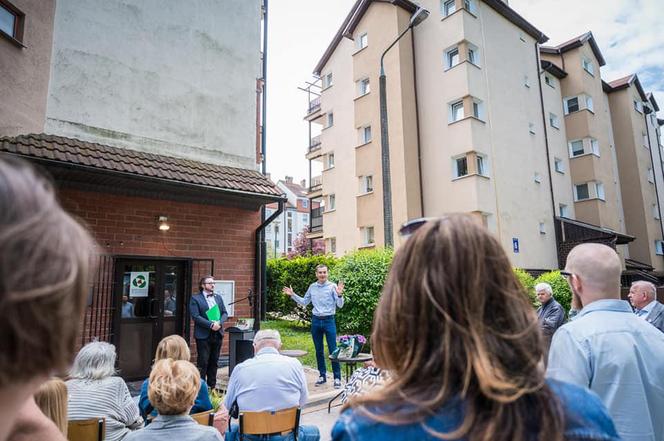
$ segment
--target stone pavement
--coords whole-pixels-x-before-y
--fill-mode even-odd
[[[310,408],[306,408],[301,416],[301,424],[306,425],[314,425],[318,427],[321,435],[320,441],[327,441],[331,440],[331,431],[339,415],[341,407],[339,406],[333,407],[329,415],[327,409],[327,404],[316,406]]]

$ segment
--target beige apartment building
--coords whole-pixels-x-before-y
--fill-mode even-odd
[[[430,11],[429,18],[407,32],[385,56],[393,242],[399,246],[398,228],[403,222],[421,216],[439,216],[453,212],[474,213],[501,241],[516,266],[531,269],[558,268],[572,245],[588,240],[607,242],[629,258],[628,244],[633,238],[625,226],[609,95],[611,88],[600,78],[599,67],[605,63],[591,33],[556,47],[541,46],[548,38],[501,0],[430,0],[417,3]],[[385,158],[381,153],[379,77],[380,56],[407,26],[418,6],[408,1],[383,2],[360,0],[354,5],[313,72],[319,81],[307,88],[310,98],[306,119],[311,123],[311,142],[306,156],[312,165],[310,198],[320,200],[323,207],[311,215],[311,238],[325,238],[328,250],[339,255],[356,248],[382,246],[386,243],[383,186],[381,175]]]

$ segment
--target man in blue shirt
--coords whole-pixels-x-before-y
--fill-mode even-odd
[[[586,387],[598,395],[607,408],[622,439],[629,441],[658,441],[664,439],[664,334],[648,323],[635,315],[627,302],[620,299],[620,288],[621,262],[616,252],[605,245],[588,243],[577,246],[568,255],[565,271],[560,272],[566,277],[575,297],[575,303],[582,307],[575,319],[559,328],[553,337],[546,376]]]
[[[313,302],[313,313],[311,331],[316,351],[316,357],[319,376],[316,386],[326,384],[326,368],[323,337],[327,340],[329,354],[336,350],[336,329],[335,314],[337,308],[342,308],[344,304],[343,292],[344,288],[343,281],[337,285],[328,281],[328,268],[324,265],[317,265],[316,270],[317,282],[311,284],[303,298],[296,294],[291,287],[284,287],[283,292],[298,303],[305,306]],[[341,370],[338,362],[332,362],[332,366],[335,388],[341,388]]]
[[[656,288],[653,283],[646,281],[638,281],[631,284],[628,297],[636,315],[654,326],[662,332],[664,332],[664,305],[656,300]]]

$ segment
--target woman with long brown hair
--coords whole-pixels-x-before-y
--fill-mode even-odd
[[[390,380],[382,387],[350,401],[333,429],[333,440],[385,440],[389,439],[497,441],[613,440],[618,439],[613,423],[599,400],[585,390],[565,383],[544,380],[543,343],[536,316],[522,287],[514,276],[509,260],[500,243],[470,215],[451,215],[440,219],[409,222],[401,231],[416,229],[397,252],[374,317],[372,347],[377,366],[390,371]]]

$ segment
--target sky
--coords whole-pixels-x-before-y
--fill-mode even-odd
[[[287,176],[293,176],[296,182],[308,178],[308,162],[304,156],[308,142],[307,124],[303,119],[307,104],[307,94],[297,89],[313,79],[312,71],[332,39],[355,0],[270,0],[269,5],[268,32],[267,115],[267,168],[274,182]],[[551,39],[545,45],[556,45],[591,30],[607,63],[601,70],[602,78],[608,82],[636,72],[646,92],[653,92],[662,110],[657,115],[664,119],[664,6],[661,0],[510,0],[509,5]]]

